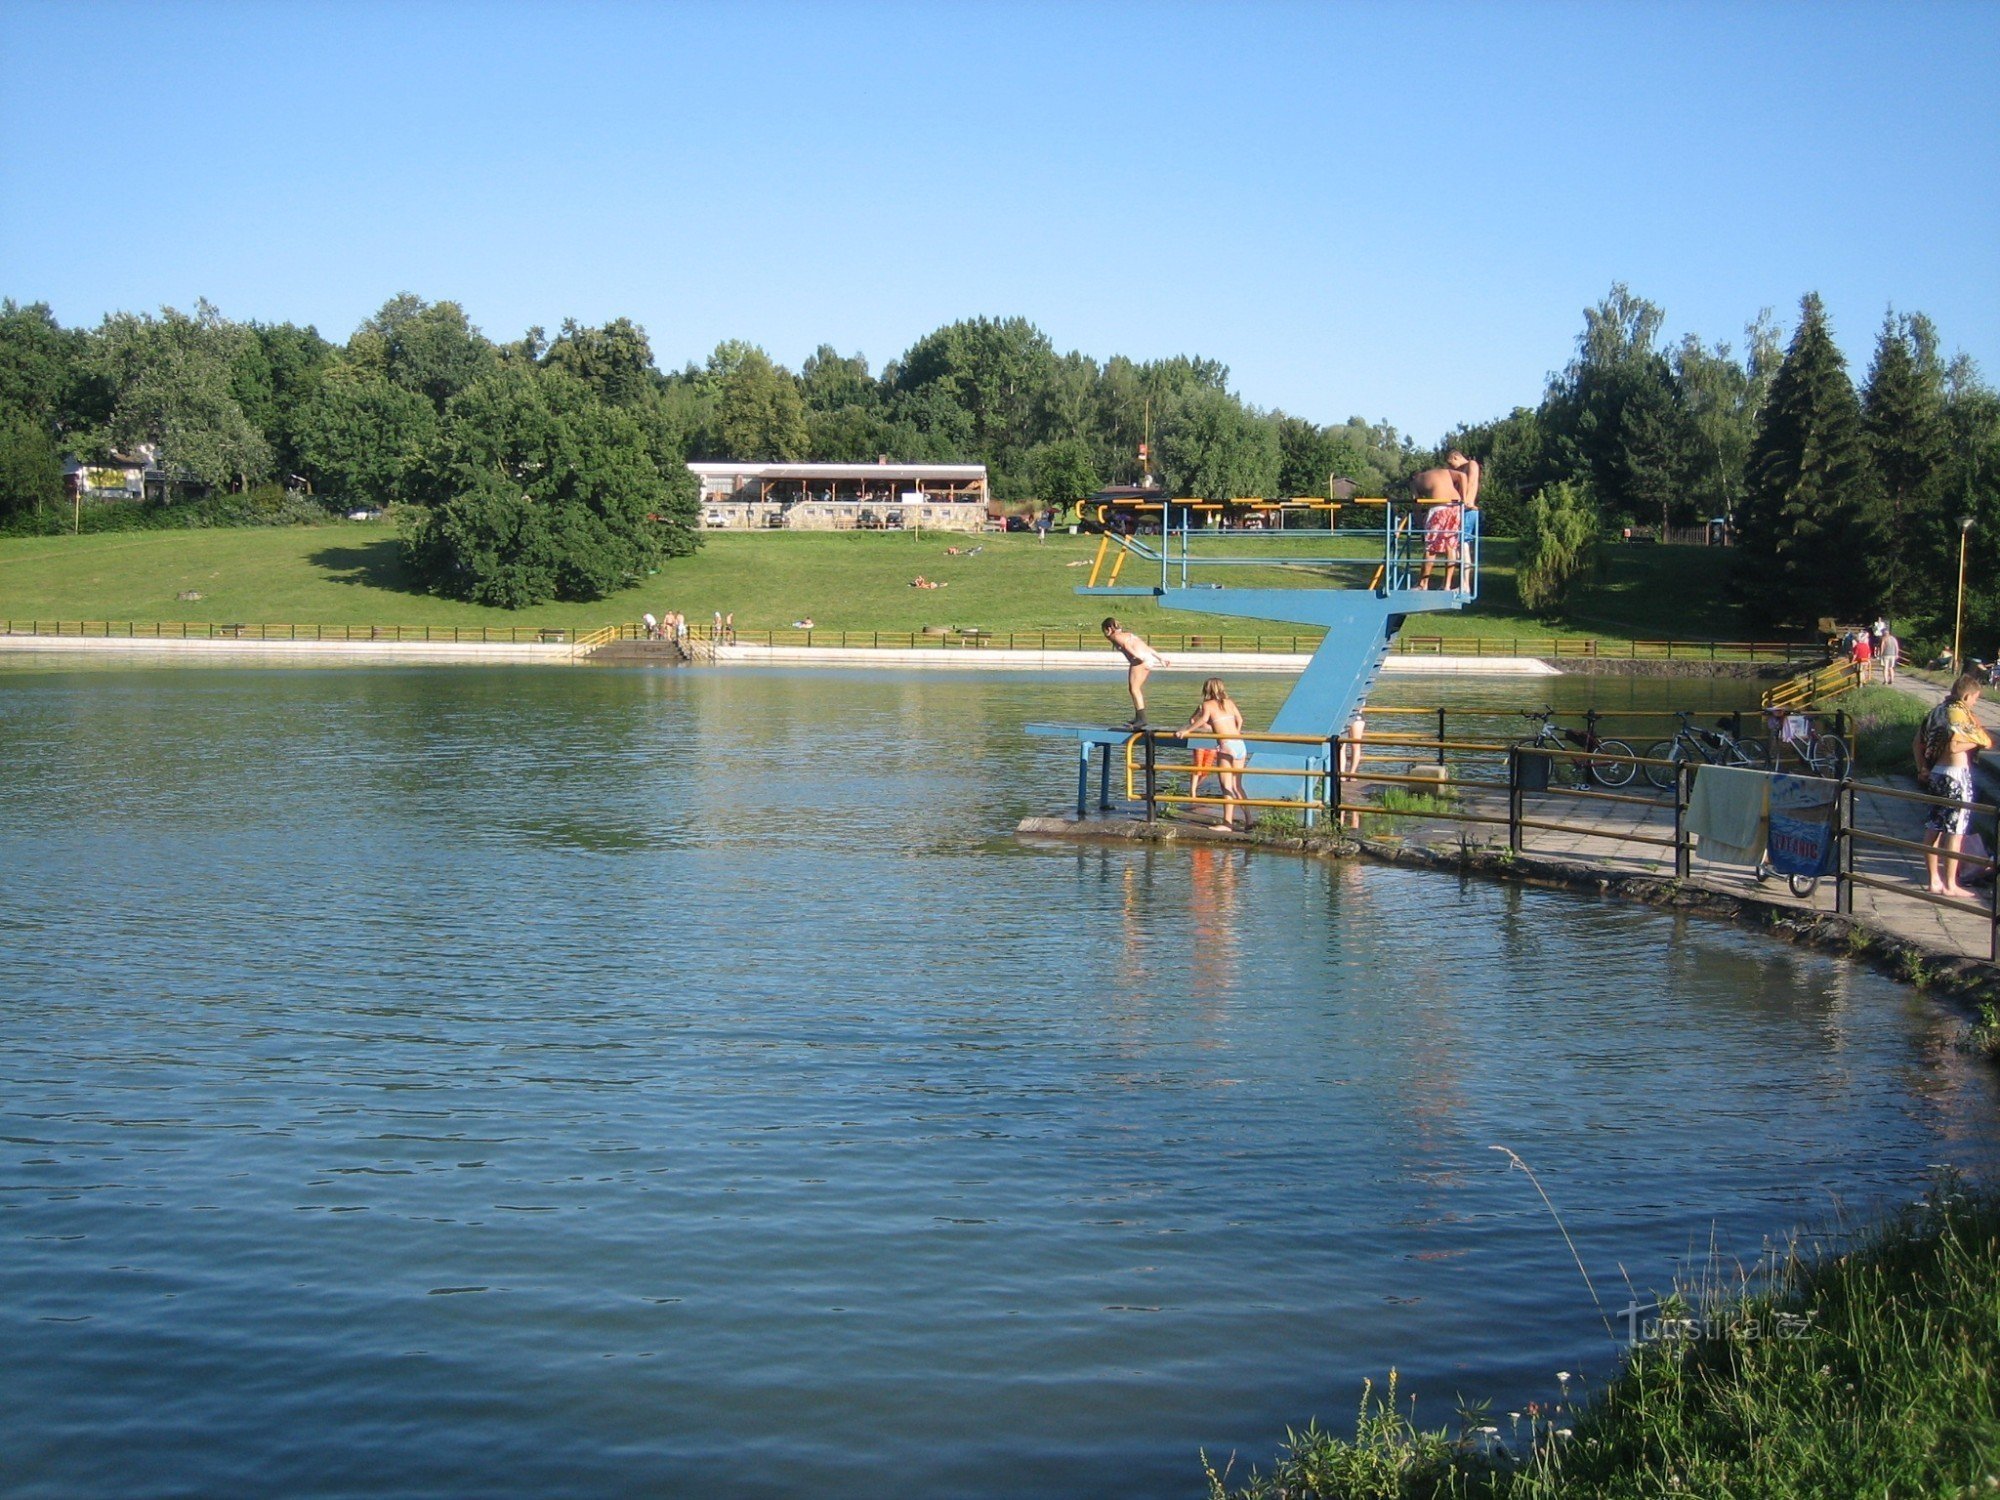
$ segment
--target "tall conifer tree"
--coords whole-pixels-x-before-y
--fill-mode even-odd
[[[1945,585],[1935,565],[1956,541],[1956,525],[1944,518],[1944,494],[1952,459],[1951,435],[1945,412],[1944,371],[1933,326],[1922,315],[1900,317],[1886,316],[1863,398],[1864,425],[1881,485],[1868,519],[1868,544],[1877,562],[1884,608],[1893,613],[1915,612],[1935,618],[1943,605]]]
[[[1752,606],[1775,620],[1802,625],[1828,614],[1854,619],[1878,605],[1862,539],[1862,519],[1871,512],[1878,487],[1863,428],[1860,404],[1847,374],[1845,360],[1832,341],[1820,297],[1809,293],[1801,303],[1801,322],[1770,388],[1750,456],[1743,536],[1745,548],[1762,563],[1751,570]]]

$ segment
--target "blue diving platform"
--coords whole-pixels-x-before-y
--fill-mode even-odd
[[[1433,501],[1300,502],[1296,508],[1325,522],[1291,530],[1223,529],[1218,502],[1168,500],[1101,509],[1096,520],[1103,533],[1090,581],[1075,591],[1082,596],[1151,597],[1168,609],[1321,628],[1324,634],[1308,665],[1268,727],[1272,733],[1326,740],[1339,737],[1361,709],[1403,624],[1412,615],[1460,610],[1479,596],[1480,550],[1476,509],[1464,509],[1452,589],[1444,588],[1445,558],[1432,559],[1431,587],[1424,587],[1425,531]],[[1318,760],[1303,747],[1254,747],[1246,796],[1291,796],[1302,778],[1274,775]],[[1031,733],[1068,739],[1079,726],[1034,725]],[[1122,745],[1128,734],[1108,729],[1101,732]]]

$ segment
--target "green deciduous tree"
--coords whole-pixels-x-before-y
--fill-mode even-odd
[[[600,400],[581,382],[559,372],[509,365],[466,388],[447,407],[436,460],[437,481],[450,498],[414,514],[406,540],[413,569],[438,593],[516,609],[552,598],[576,600],[601,598],[643,575],[663,557],[694,546],[692,476],[670,474],[632,413]]]
[[[1527,498],[1551,479],[1544,466],[1545,442],[1538,411],[1518,406],[1513,412],[1497,421],[1459,428],[1446,435],[1445,448],[1455,447],[1477,459],[1482,467],[1479,500],[1482,532],[1487,535],[1519,535],[1524,524]]]
[[[104,440],[121,449],[153,445],[171,483],[190,478],[213,487],[244,486],[270,473],[272,448],[246,415],[235,393],[236,366],[256,337],[250,329],[229,322],[203,300],[192,317],[167,307],[158,319],[121,313],[107,317],[92,342],[92,355],[113,398]]]
[[[1251,412],[1226,391],[1201,386],[1177,397],[1163,422],[1159,441],[1161,457],[1170,486],[1178,494],[1215,499],[1273,495],[1277,489],[1280,456],[1276,427],[1271,421]]]
[[[1046,397],[1054,384],[1057,360],[1047,336],[1024,318],[958,321],[920,339],[884,372],[885,380],[902,400],[896,403],[897,413],[933,435],[961,429],[969,434],[969,446],[950,456],[986,462],[993,470],[997,491],[1024,490],[1028,483],[1027,454],[1044,433]],[[954,420],[944,413],[952,407],[963,416]]]
[[[244,340],[232,364],[231,389],[244,413],[272,449],[274,465],[287,475],[300,469],[296,428],[299,409],[317,390],[321,376],[337,358],[338,351],[311,327],[300,328],[293,324],[263,325],[247,324],[251,338]]]
[[[596,328],[582,326],[572,319],[566,319],[558,336],[545,352],[544,361],[552,368],[580,380],[601,399],[615,406],[633,407],[655,391],[657,377],[651,348],[644,329],[622,316]]]
[[[823,344],[803,363],[799,378],[800,394],[809,412],[840,412],[878,407],[881,401],[881,389],[870,374],[867,360],[858,353],[852,356],[840,356],[832,346]]]
[[[1585,311],[1585,324],[1573,361],[1552,381],[1542,406],[1541,421],[1548,448],[1546,467],[1550,475],[1586,480],[1591,492],[1611,515],[1650,511],[1652,494],[1666,485],[1650,486],[1644,502],[1633,493],[1634,471],[1647,475],[1661,450],[1655,443],[1658,433],[1648,433],[1635,449],[1627,434],[1627,407],[1636,397],[1649,403],[1657,416],[1671,376],[1666,361],[1653,345],[1665,316],[1660,308],[1617,282],[1603,301]]]
[[[1800,324],[1775,375],[1760,418],[1748,468],[1741,540],[1753,560],[1750,606],[1776,621],[1806,624],[1827,614],[1856,617],[1878,604],[1864,544],[1863,521],[1874,507],[1878,483],[1867,446],[1861,409],[1816,293],[1802,300]]]
[[[727,458],[750,461],[794,461],[804,458],[810,439],[798,383],[790,373],[774,363],[761,348],[731,340],[719,346],[709,361],[709,373],[716,390],[716,430]]]
[[[63,497],[62,465],[45,422],[25,412],[0,409],[0,516],[40,511],[59,503]]]
[[[301,468],[319,491],[356,503],[383,505],[431,498],[429,466],[439,429],[439,416],[425,395],[398,385],[379,375],[344,365],[329,372],[296,415],[296,445]]]
[[[1056,439],[1038,449],[1035,457],[1034,480],[1037,497],[1054,507],[1064,507],[1084,500],[1101,486],[1090,445],[1081,438],[1071,436]]]
[[[865,463],[887,454],[893,458],[902,457],[895,452],[899,434],[888,424],[879,408],[871,404],[807,410],[807,458],[820,462]]]
[[[1351,449],[1331,433],[1309,420],[1279,412],[1272,414],[1280,458],[1275,493],[1286,497],[1327,496],[1331,479],[1337,474],[1345,474],[1344,462],[1352,459]]]
[[[1545,616],[1559,615],[1575,584],[1590,563],[1601,527],[1597,506],[1582,485],[1574,481],[1560,481],[1537,492],[1526,503],[1517,559],[1516,583],[1522,606]]]
[[[52,434],[79,425],[102,425],[110,406],[100,386],[92,387],[88,366],[89,338],[82,330],[63,330],[45,303],[22,306],[11,299],[0,300],[0,409],[22,412],[45,424]]]
[[[453,396],[493,370],[501,362],[493,345],[472,325],[460,305],[449,301],[432,304],[405,292],[389,300],[358,329],[347,345],[349,357],[362,367],[381,374],[397,384],[425,395],[440,412]]]
[[[1707,347],[1692,333],[1684,338],[1672,356],[1673,380],[1687,417],[1689,437],[1684,481],[1694,518],[1732,517],[1742,500],[1745,469],[1757,421],[1771,379],[1783,358],[1775,327],[1767,310],[1747,327],[1744,361],[1738,362],[1726,342]]]

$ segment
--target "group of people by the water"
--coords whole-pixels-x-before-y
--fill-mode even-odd
[[[642,614],[641,627],[643,638],[650,640],[663,640],[672,641],[684,647],[687,639],[688,627],[685,613],[668,609],[657,617],[649,611]]]
[[[682,611],[668,610],[656,617],[650,610],[642,614],[640,624],[641,635],[643,639],[672,641],[685,649],[688,640],[690,629],[687,617]],[[717,644],[735,644],[734,612],[714,611],[711,629],[711,640]]]

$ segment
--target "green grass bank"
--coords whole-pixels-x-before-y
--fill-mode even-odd
[[[1651,1500],[1676,1494],[1712,1500],[1841,1500],[2000,1494],[2000,1195],[1970,1192],[1945,1173],[1921,1203],[1885,1222],[1846,1252],[1785,1259],[1761,1289],[1714,1295],[1698,1288],[1664,1304],[1666,1336],[1639,1344],[1610,1388],[1577,1408],[1555,1391],[1545,1409],[1520,1414],[1462,1411],[1456,1429],[1417,1424],[1394,1382],[1365,1392],[1352,1439],[1313,1426],[1290,1434],[1271,1469],[1246,1476],[1208,1470],[1213,1500]]]
[[[928,533],[710,533],[702,549],[608,600],[511,611],[438,598],[420,591],[404,568],[396,530],[390,522],[338,522],[333,524],[0,538],[0,619],[342,626],[559,627],[575,630],[636,620],[641,612],[678,609],[700,622],[717,610],[734,613],[739,631],[782,629],[807,616],[825,630],[908,632],[928,626],[978,627],[995,631],[1089,631],[1106,613],[1117,613],[1145,631],[1180,634],[1199,629],[1200,616],[1162,610],[1148,598],[1080,598],[1072,590],[1087,578],[1096,539],[1058,534],[1041,544],[1031,535],[948,536]],[[1581,590],[1565,623],[1553,625],[1520,609],[1515,591],[1512,542],[1489,541],[1482,599],[1469,610],[1424,623],[1424,633],[1461,637],[1597,638],[1613,645],[1639,640],[1743,640],[1749,637],[1728,596],[1733,553],[1720,549],[1639,547],[1607,548],[1598,577]],[[943,585],[932,591],[910,586],[918,575]],[[1258,627],[1235,621],[1232,634]]]

